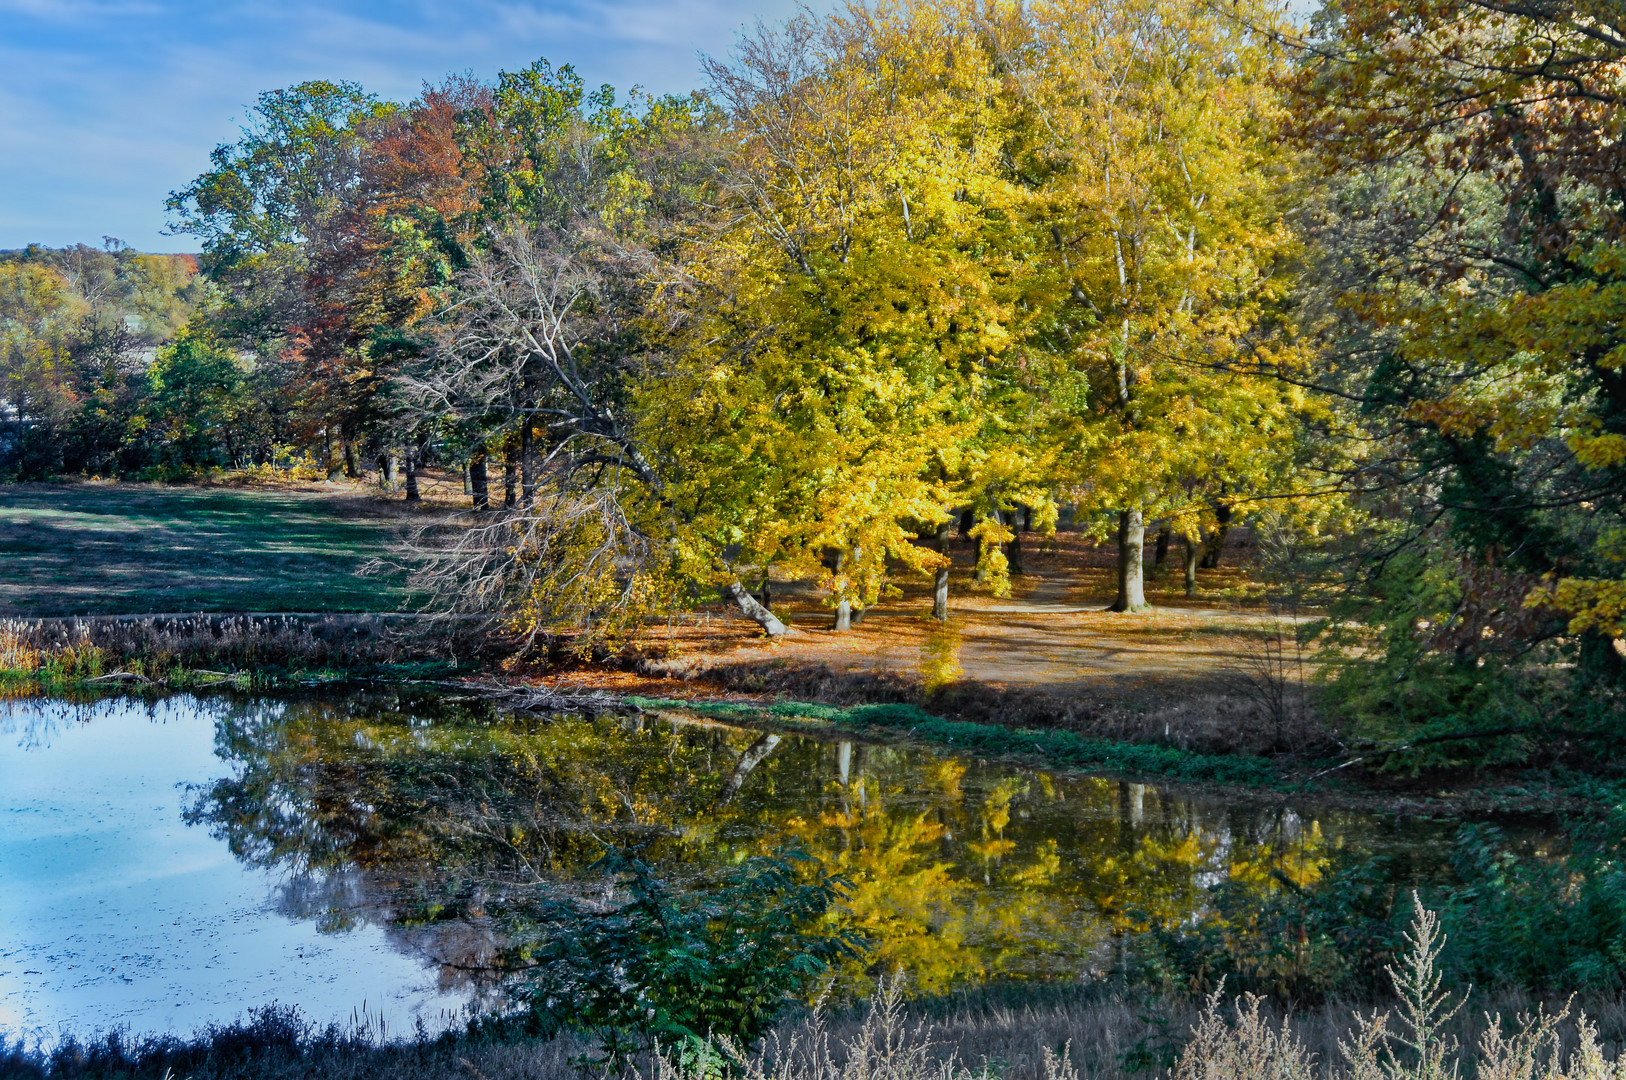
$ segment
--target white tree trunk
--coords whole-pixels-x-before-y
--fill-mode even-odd
[[[1134,612],[1143,610],[1148,606],[1144,596],[1143,573],[1143,554],[1145,539],[1145,529],[1141,510],[1122,511],[1119,516],[1118,543],[1118,594],[1109,610],[1117,612]]]
[[[734,580],[722,588],[723,595],[734,601],[745,615],[757,623],[771,639],[788,633],[788,628],[770,611],[759,603],[745,588],[741,582]]]
[[[936,571],[934,584],[932,617],[937,621],[946,622],[948,617],[949,589],[949,566],[945,564]],[[938,527],[936,536],[937,550],[947,559],[949,555],[949,544],[951,533],[952,521],[946,521]]]

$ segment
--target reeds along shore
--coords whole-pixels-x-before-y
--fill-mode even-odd
[[[1543,1002],[1521,991],[1475,996],[1434,1031],[1435,1072],[1419,1069],[1415,1053],[1393,1041],[1395,1072],[1380,1071],[1388,1057],[1381,1042],[1360,1042],[1361,1022],[1375,1011],[1340,1002],[1288,1015],[1277,1002],[1171,1000],[1136,998],[1098,987],[1010,987],[907,1003],[901,982],[892,982],[864,1010],[796,1017],[778,1026],[758,1053],[731,1065],[741,1080],[1141,1080],[1426,1080],[1474,1076],[1495,1080],[1602,1080],[1626,1076],[1626,1067],[1611,1054],[1626,1035],[1626,998],[1600,995],[1568,1001],[1569,1015],[1561,1024],[1534,1023],[1523,1040],[1507,1038],[1520,1016],[1565,1009],[1566,1001]],[[191,1039],[134,1039],[118,1032],[89,1042],[63,1041],[47,1052],[0,1051],[0,1076],[8,1080],[164,1080],[443,1080],[583,1080],[579,1058],[593,1046],[571,1037],[536,1041],[462,1035],[383,1042],[370,1027],[316,1029],[292,1010],[261,1010],[240,1024],[210,1029]],[[643,1057],[634,1073],[638,1080],[689,1080],[718,1075],[723,1059],[690,1056]],[[1389,1001],[1388,1032],[1409,1035]],[[1559,1071],[1545,1071],[1555,1051]]]
[[[351,669],[384,664],[455,659],[480,652],[479,629],[451,622],[385,615],[191,614],[129,617],[84,617],[0,620],[0,671],[60,680],[156,681],[183,669]]]

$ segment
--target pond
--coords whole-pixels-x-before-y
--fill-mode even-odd
[[[152,703],[119,698],[87,704],[31,699],[0,704],[0,1033],[38,1038],[111,1029],[185,1034],[275,1000],[324,1023],[366,1020],[390,1033],[441,1029],[501,999],[494,966],[509,919],[542,896],[604,894],[605,880],[592,867],[609,845],[636,845],[667,880],[697,889],[749,855],[798,848],[851,882],[842,915],[871,945],[841,976],[858,988],[874,973],[901,967],[921,991],[941,991],[997,979],[1081,979],[1102,972],[1122,931],[1187,920],[1203,909],[1207,888],[1225,879],[1262,890],[1312,882],[1342,853],[1393,855],[1424,877],[1440,867],[1453,827],[1444,823],[1273,804],[970,759],[939,749],[767,734],[669,714],[596,718],[509,716],[480,703],[403,692],[293,699],[175,696]]]

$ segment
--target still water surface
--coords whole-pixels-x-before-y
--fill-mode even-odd
[[[494,1003],[503,930],[549,894],[604,895],[592,865],[608,844],[637,845],[668,879],[699,888],[748,855],[798,847],[852,882],[842,915],[872,943],[869,958],[843,974],[852,984],[900,965],[921,990],[941,990],[999,978],[1088,978],[1108,962],[1115,935],[1155,922],[1177,924],[1199,913],[1218,882],[1267,891],[1285,878],[1308,885],[1342,854],[1390,854],[1425,876],[1438,867],[1450,829],[1443,824],[1270,806],[961,757],[939,750],[776,736],[677,717],[537,719],[433,697],[387,694],[317,700],[172,697],[156,704],[114,699],[85,706],[41,699],[0,704],[0,1032],[37,1038],[125,1026],[137,1032],[190,1032],[272,1002],[298,1005],[309,1018],[344,1023],[360,1010],[395,1033],[445,1027],[469,1007]]]

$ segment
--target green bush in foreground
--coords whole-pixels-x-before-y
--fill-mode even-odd
[[[822,920],[846,890],[843,878],[801,871],[811,860],[797,853],[747,860],[718,889],[677,895],[653,875],[652,868],[631,854],[611,850],[597,865],[630,896],[626,903],[599,909],[580,903],[552,903],[524,933],[513,960],[526,969],[519,992],[536,1026],[549,1034],[566,1029],[598,1040],[602,1054],[583,1063],[618,1068],[653,1045],[698,1047],[711,1037],[753,1042],[787,1004],[804,997],[814,981],[838,961],[858,954],[858,940],[846,932],[831,932]]]

